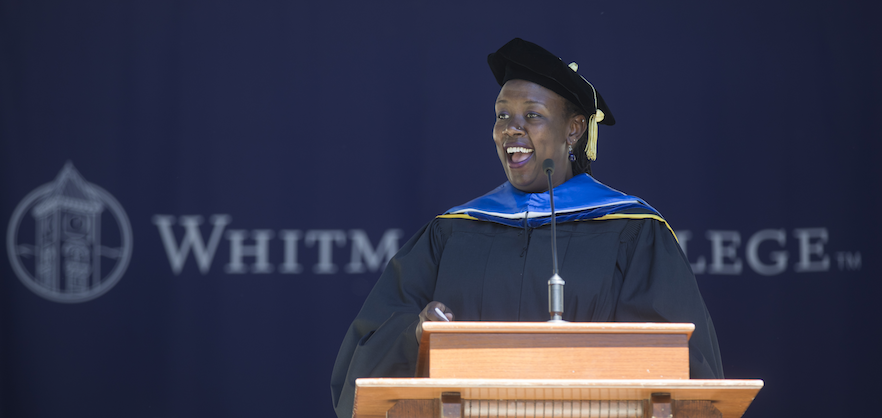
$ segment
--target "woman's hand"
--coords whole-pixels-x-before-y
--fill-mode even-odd
[[[420,342],[423,330],[422,327],[423,322],[428,321],[450,321],[454,320],[454,314],[447,306],[440,302],[432,301],[425,307],[419,315],[419,323],[416,329],[416,337],[418,342]]]

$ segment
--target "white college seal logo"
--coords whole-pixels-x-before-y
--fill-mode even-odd
[[[25,197],[16,208],[10,220],[7,232],[7,250],[14,272],[27,287],[42,297],[57,302],[72,303],[88,301],[105,293],[117,283],[128,266],[132,248],[132,234],[130,222],[117,200],[103,189],[85,181],[69,161],[59,173],[54,182],[40,186]],[[102,216],[106,208],[111,216]]]

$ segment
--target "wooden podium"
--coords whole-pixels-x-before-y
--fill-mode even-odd
[[[375,378],[357,379],[353,414],[354,418],[541,417],[658,417],[741,417],[763,385],[762,380],[707,380],[689,379],[688,340],[695,327],[691,324],[651,323],[587,323],[425,322],[423,328],[416,378]]]

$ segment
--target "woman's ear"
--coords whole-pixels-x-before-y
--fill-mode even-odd
[[[575,144],[585,133],[587,129],[587,119],[584,115],[576,114],[570,118],[568,137],[567,139],[570,144]]]

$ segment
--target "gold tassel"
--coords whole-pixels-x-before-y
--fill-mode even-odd
[[[598,131],[597,123],[604,119],[604,113],[599,109],[597,109],[595,114],[591,115],[588,120],[588,130],[587,141],[585,151],[587,158],[591,161],[595,161],[597,156],[597,150],[596,152]]]

